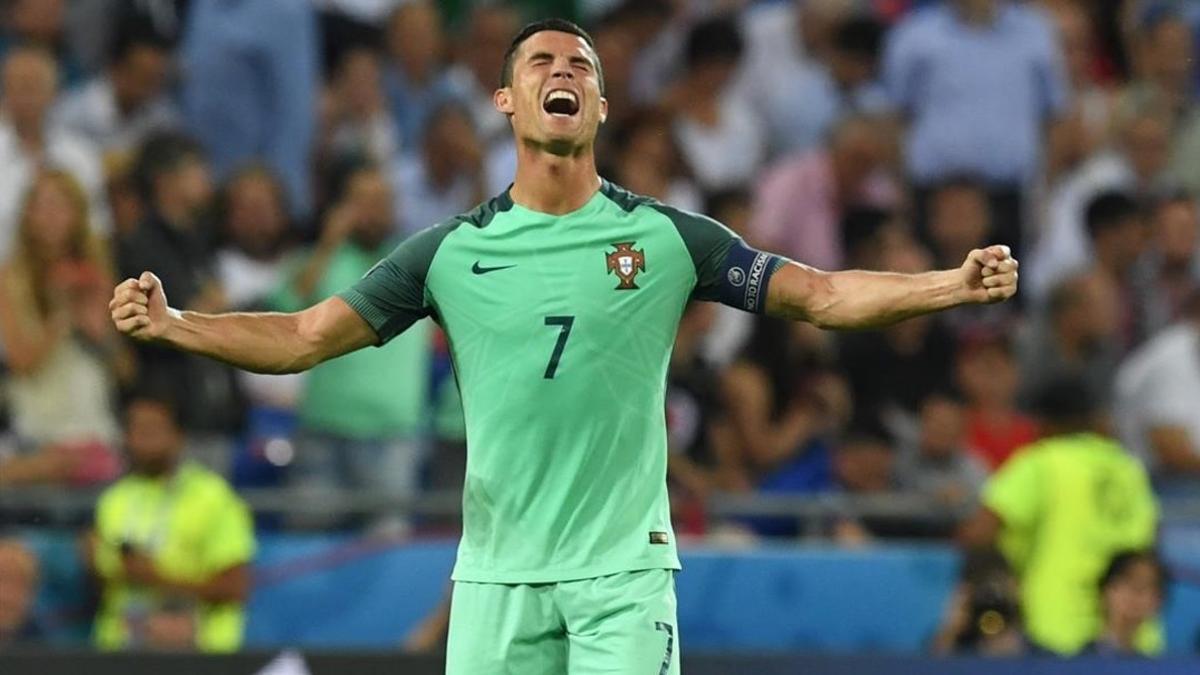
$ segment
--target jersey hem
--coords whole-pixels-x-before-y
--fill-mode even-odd
[[[608,576],[621,573],[660,569],[679,571],[682,567],[676,555],[666,560],[644,560],[618,564],[602,565],[562,570],[496,571],[473,570],[469,568],[463,569],[456,564],[450,580],[473,583],[522,584],[541,583],[556,583]]]

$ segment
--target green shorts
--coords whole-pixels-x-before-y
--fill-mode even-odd
[[[455,582],[451,602],[446,675],[676,675],[680,673],[674,570],[657,569],[621,573],[583,580],[538,584],[511,584]]]

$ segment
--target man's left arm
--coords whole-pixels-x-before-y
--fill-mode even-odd
[[[983,304],[1003,301],[1016,294],[1019,264],[1006,246],[992,246],[987,248],[973,250],[960,268],[915,274],[860,271],[825,272],[792,261],[779,266],[769,279],[765,309],[767,314],[797,320],[804,320],[824,329],[865,329],[882,327],[916,316],[967,304]]]

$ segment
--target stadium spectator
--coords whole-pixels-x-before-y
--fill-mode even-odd
[[[386,24],[386,50],[389,58],[384,68],[384,87],[395,123],[398,127],[403,144],[412,145],[421,137],[435,108],[451,94],[450,81],[445,71],[446,39],[438,7],[433,0],[407,0],[394,9]]]
[[[490,152],[482,142],[467,111],[456,103],[449,102],[437,108],[431,116],[425,133],[409,152],[397,158],[392,166],[390,179],[395,200],[396,234],[410,234],[441,222],[486,200],[492,194],[492,187],[502,192],[509,183],[499,184],[501,176],[510,176],[494,163],[505,161],[506,153]]]
[[[511,147],[510,126],[506,118],[495,110],[492,97],[499,80],[507,47],[511,38],[520,28],[520,18],[514,6],[502,3],[478,3],[471,7],[465,31],[456,37],[456,61],[448,71],[453,95],[467,106],[475,128],[484,146],[490,150],[494,147]]]
[[[948,389],[951,381],[956,349],[955,339],[942,318],[927,316],[906,321],[882,330],[838,334],[837,339],[838,361],[852,391],[856,417],[882,420],[892,433],[912,426],[918,414],[920,405],[932,392]],[[915,273],[930,270],[929,253],[909,238],[903,236],[883,250],[881,257],[882,270]],[[904,382],[904,387],[894,386],[896,382]]]
[[[843,215],[852,208],[869,207],[884,209],[897,207],[900,199],[900,187],[888,167],[890,152],[884,130],[875,118],[852,116],[840,122],[832,135],[828,149],[817,149],[786,158],[763,173],[757,183],[754,208],[747,237],[754,244],[821,269],[842,269],[845,261],[844,236],[839,227]]]
[[[828,64],[836,58],[834,48],[835,27],[845,25],[852,16],[854,3],[846,0],[810,0],[803,2],[756,3],[742,12],[740,24],[746,39],[746,55],[735,86],[764,124],[769,156],[773,158],[813,150],[823,145],[830,130],[837,122],[843,103],[829,72]],[[841,51],[843,56],[853,56],[859,49]]]
[[[1200,293],[1195,293],[1188,304],[1183,318],[1151,339],[1130,355],[1121,366],[1116,378],[1116,420],[1123,439],[1131,450],[1144,462],[1160,484],[1159,490],[1192,491],[1200,477],[1200,335]]]
[[[1038,176],[1046,125],[1066,111],[1067,89],[1059,48],[1051,24],[1038,10],[1010,0],[953,0],[917,10],[892,29],[884,60],[884,79],[890,98],[910,124],[906,162],[911,177],[921,192],[947,178],[964,173],[980,177],[988,185],[998,240],[1021,252],[1022,221],[1029,189]],[[925,199],[918,194],[918,209],[923,208]]]
[[[1018,369],[1011,340],[1000,334],[969,336],[961,346],[956,364],[956,383],[965,396],[966,409],[967,446],[982,461],[990,472],[1003,465],[1016,449],[1034,442],[1040,436],[1036,422],[1017,408]]]
[[[217,279],[225,292],[227,304],[234,309],[262,308],[265,298],[273,292],[282,281],[283,265],[293,237],[285,188],[275,173],[263,164],[251,164],[237,171],[225,185],[220,196],[218,210],[223,219],[222,232],[225,244],[216,254]]]
[[[1161,3],[1156,7],[1144,11],[1131,36],[1135,75],[1122,97],[1153,95],[1162,99],[1168,111],[1173,127],[1192,115],[1196,102],[1196,71],[1194,63],[1197,53],[1193,28],[1182,15]]]
[[[362,350],[316,367],[307,374],[299,408],[300,433],[288,480],[296,489],[376,489],[390,494],[407,494],[418,488],[418,474],[423,455],[419,438],[428,410],[428,384],[431,352],[429,322],[414,326],[382,349]],[[394,248],[396,236],[391,190],[381,170],[367,164],[351,171],[345,179],[340,201],[329,211],[320,239],[273,299],[274,309],[293,312],[318,302],[353,284]],[[396,522],[384,517],[379,526],[395,526]]]
[[[1139,633],[1151,631],[1165,600],[1168,584],[1167,571],[1162,563],[1152,551],[1124,551],[1115,555],[1100,579],[1099,588],[1103,618],[1103,624],[1096,638],[1083,648],[1082,653],[1111,657],[1154,656],[1139,647]]]
[[[271,297],[284,281],[293,253],[294,239],[287,206],[285,188],[270,168],[260,164],[251,164],[236,172],[222,190],[218,211],[222,218],[224,245],[217,251],[215,265],[216,277],[222,289],[226,289],[226,299],[231,309],[254,311],[267,308]],[[238,371],[237,378],[250,403],[285,410],[293,410],[297,404],[302,376],[268,376]]]
[[[610,157],[601,159],[610,165],[609,173],[619,185],[636,193],[653,197],[673,207],[691,210],[701,209],[703,201],[699,189],[688,175],[677,146],[671,134],[671,116],[667,111],[657,107],[642,107],[630,112],[621,125],[614,127]]]
[[[990,479],[984,489],[981,510],[963,527],[959,538],[969,546],[999,545],[1020,576],[1022,612],[1031,637],[1038,645],[1063,655],[1077,652],[1100,631],[1101,620],[1100,604],[1095,589],[1112,555],[1125,549],[1150,547],[1156,535],[1158,508],[1145,469],[1113,440],[1095,433],[1099,409],[1085,382],[1077,379],[1063,379],[1046,386],[1036,404],[1047,437],[1019,451]],[[1161,635],[1147,634],[1139,646],[1154,653],[1161,649]]]
[[[1121,191],[1136,199],[1142,199],[1161,189],[1166,177],[1167,159],[1171,141],[1169,121],[1161,104],[1151,99],[1118,109],[1116,146],[1093,157],[1063,179],[1047,197],[1041,234],[1029,256],[1029,265],[1021,278],[1029,282],[1023,291],[1028,293],[1033,307],[1042,307],[1051,289],[1060,281],[1088,267],[1094,256],[1088,236],[1086,217],[1088,205],[1099,195],[1108,191]]]
[[[118,428],[111,411],[117,375],[131,376],[130,354],[107,319],[106,290],[113,282],[109,265],[87,223],[87,203],[81,186],[65,172],[51,171],[34,177],[22,211],[14,256],[0,268],[0,337],[4,344],[11,377],[7,383],[14,432],[27,451],[0,466],[0,482],[32,482],[36,481],[88,483],[110,480],[119,470],[114,450]]]
[[[1146,320],[1143,316],[1148,300],[1147,289],[1137,287],[1135,267],[1146,249],[1147,231],[1141,208],[1128,195],[1114,191],[1101,193],[1091,200],[1085,213],[1085,221],[1093,255],[1093,263],[1090,273],[1103,277],[1116,292],[1115,298],[1118,311],[1118,338],[1123,349],[1128,349],[1144,338]]]
[[[952,592],[939,628],[932,645],[932,653],[941,656],[949,655],[1010,658],[1028,655],[1037,655],[1039,651],[1030,641],[1024,629],[1021,616],[1019,583],[1010,566],[1002,554],[993,547],[969,551],[964,555],[958,584]]]
[[[1135,276],[1145,291],[1141,300],[1142,335],[1151,336],[1180,317],[1185,303],[1194,291],[1200,288],[1200,207],[1191,193],[1175,191],[1160,195],[1147,210],[1150,223],[1149,253],[1140,261]]]
[[[1111,87],[1101,81],[1096,64],[1098,49],[1095,26],[1086,8],[1074,0],[1050,3],[1048,8],[1057,28],[1064,59],[1065,70],[1071,91],[1069,107],[1059,123],[1051,127],[1046,149],[1046,182],[1051,185],[1099,151],[1109,142],[1112,132],[1115,98]]]
[[[34,47],[48,51],[57,65],[64,84],[72,86],[82,81],[86,71],[73,49],[73,45],[66,40],[65,27],[67,4],[64,0],[13,0],[4,9],[3,29],[0,33],[0,58],[5,58],[10,51],[23,47]]]
[[[705,190],[715,190],[748,185],[766,157],[766,139],[749,103],[730,86],[744,50],[744,44],[736,21],[726,15],[700,21],[690,29],[685,43],[682,74],[661,101],[664,108],[675,113],[673,133],[684,160],[700,187]]]
[[[720,380],[724,406],[738,447],[738,455],[751,484],[773,491],[818,491],[829,485],[829,439],[839,433],[850,413],[850,404],[844,381],[830,371],[834,357],[831,336],[805,324],[792,323],[770,318],[759,318],[753,334],[739,358],[724,370]]]
[[[181,122],[180,114],[167,91],[173,66],[172,42],[150,28],[132,27],[120,29],[111,47],[105,71],[65,94],[54,110],[55,122],[85,138],[103,152],[132,153],[150,134],[177,128]]]
[[[895,451],[888,436],[869,423],[862,429],[852,429],[836,442],[831,458],[832,482],[825,490],[837,494],[856,497],[880,496],[894,491],[896,487],[895,464]],[[891,518],[870,516],[856,516],[846,513],[835,517],[827,534],[835,544],[846,546],[861,546],[874,538],[895,535],[906,538],[911,537],[904,523],[897,524]]]
[[[389,161],[400,152],[402,140],[395,118],[389,110],[382,86],[382,74],[379,54],[370,47],[360,46],[343,51],[337,64],[331,81],[322,93],[322,132],[318,151],[324,163],[336,165],[355,160],[382,163]],[[415,140],[415,136],[404,140],[408,142]]]
[[[745,474],[722,406],[719,374],[703,357],[701,350],[705,336],[712,327],[716,312],[712,303],[691,303],[685,311],[679,326],[668,372],[667,415],[668,445],[669,450],[668,475],[673,482],[684,489],[684,496],[693,500],[702,500],[715,490],[745,490],[748,486],[748,478]]]
[[[955,260],[962,260],[971,249],[978,248],[991,238],[992,223],[986,187],[981,183],[967,176],[951,176],[931,189],[927,209],[928,222],[921,223],[935,259],[935,265],[943,265]]]
[[[1086,274],[1065,279],[1050,293],[1045,316],[1037,317],[1018,338],[1017,347],[1020,386],[1018,400],[1028,409],[1053,382],[1067,376],[1082,378],[1091,397],[1103,403],[1110,401],[1112,384],[1121,355],[1119,335],[1119,291],[1104,275]]]
[[[165,399],[136,395],[125,406],[125,439],[130,473],[104,491],[97,505],[93,532],[87,537],[86,560],[101,584],[101,601],[94,628],[93,643],[102,650],[138,649],[199,650],[209,652],[233,651],[241,646],[245,624],[244,607],[250,591],[249,564],[255,553],[254,527],[247,507],[222,478],[184,457],[184,436],[174,404]]]
[[[8,51],[1,67],[3,120],[0,124],[0,260],[10,257],[19,221],[21,202],[35,174],[43,167],[55,167],[70,172],[81,185],[88,197],[91,228],[99,235],[107,236],[111,229],[107,203],[104,196],[102,168],[99,155],[88,141],[50,124],[49,114],[57,89],[56,65],[49,53],[34,47],[18,47]]]
[[[215,274],[213,252],[205,215],[212,206],[213,189],[208,165],[198,145],[188,138],[171,132],[152,136],[143,146],[134,168],[134,178],[146,214],[140,224],[118,241],[118,264],[122,277],[136,276],[151,266],[165,283],[171,284],[173,301],[192,311],[213,312],[228,308],[228,299]],[[137,346],[141,385],[172,393],[180,403],[180,413],[193,441],[203,442],[214,456],[208,459],[220,468],[223,464],[220,434],[232,431],[240,423],[241,401],[232,370],[221,365],[142,343]]]
[[[920,425],[914,439],[900,445],[896,469],[897,481],[900,488],[926,495],[949,507],[962,507],[974,504],[987,477],[987,467],[966,447],[966,414],[962,401],[952,394],[934,393],[921,404]]]
[[[40,571],[38,558],[19,539],[4,537],[0,539],[0,653],[7,648],[29,646],[43,637],[34,616],[34,602],[38,594]]]
[[[218,177],[223,177],[253,158],[261,158],[281,176],[289,194],[289,204],[299,216],[310,212],[309,162],[315,139],[318,74],[316,22],[311,3],[288,0],[261,0],[257,2],[225,2],[221,0],[194,0],[190,5],[179,59],[188,76],[182,79],[181,99],[188,131],[196,136],[205,149]]]

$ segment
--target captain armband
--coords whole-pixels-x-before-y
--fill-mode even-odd
[[[763,313],[765,309],[768,284],[771,276],[788,262],[787,258],[759,251],[749,247],[740,239],[735,241],[726,254],[716,286],[717,300],[723,304],[754,313]]]

